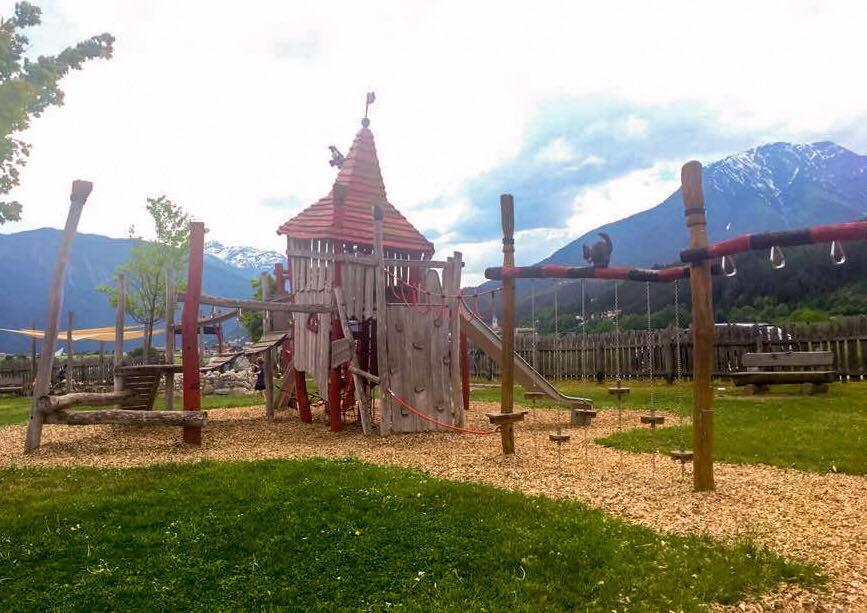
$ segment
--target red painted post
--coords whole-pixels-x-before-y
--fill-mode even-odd
[[[183,410],[192,411],[201,410],[200,371],[197,321],[198,320],[202,282],[205,227],[203,222],[190,222],[190,229],[188,278],[182,315],[182,353],[183,375]],[[183,442],[195,445],[201,445],[201,428],[196,426],[184,426],[183,431]]]
[[[340,367],[330,368],[329,374],[328,393],[328,400],[327,404],[329,412],[329,418],[330,428],[333,432],[337,432],[341,430],[342,415],[341,410],[341,386]],[[334,341],[342,337],[342,331],[340,323],[337,318],[332,316],[330,339]]]
[[[460,331],[460,364],[461,376],[462,394],[464,410],[466,413],[470,408],[470,396],[469,373],[468,350],[467,336],[463,329]]]
[[[306,423],[313,423],[312,415],[306,383],[305,373],[302,371],[295,371],[295,386],[296,396],[300,420]]]

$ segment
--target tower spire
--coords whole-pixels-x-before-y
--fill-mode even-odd
[[[361,122],[362,126],[365,128],[369,127],[370,121],[368,117],[369,106],[375,102],[375,92],[367,92],[366,97],[365,114]]]

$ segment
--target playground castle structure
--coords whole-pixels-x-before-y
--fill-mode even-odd
[[[187,284],[184,296],[176,297],[167,270],[166,331],[168,363],[117,367],[114,392],[50,396],[48,385],[37,378],[25,450],[38,448],[43,424],[145,424],[183,427],[185,442],[199,444],[207,416],[200,408],[200,334],[241,310],[262,312],[264,336],[245,352],[265,359],[265,414],[272,418],[276,410],[293,406],[304,423],[314,421],[307,382],[312,381],[323,398],[329,427],[338,432],[348,420],[359,423],[364,433],[383,435],[441,429],[464,431],[469,403],[467,336],[496,359],[501,358],[500,338],[464,302],[461,293],[462,253],[456,252],[445,260],[433,260],[434,246],[388,201],[369,120],[366,115],[347,155],[333,161],[339,170],[328,194],[280,226],[277,233],[286,237],[287,268],[276,265],[274,295],[264,278],[262,300],[243,300],[207,295],[202,292],[205,224],[191,222]],[[67,261],[79,218],[91,184],[76,181],[64,236],[51,286],[47,327],[39,374],[50,372]],[[546,395],[563,404],[590,412],[590,401],[562,395],[528,364],[516,356],[518,380],[529,390]],[[171,409],[172,378],[183,372],[183,411],[152,411],[159,381],[165,377],[167,409]],[[182,365],[173,364],[174,331],[181,331]],[[230,308],[230,313],[202,318],[199,311],[205,305]],[[119,278],[118,329],[123,330],[124,279]],[[115,405],[104,411],[71,411],[81,405]],[[115,345],[115,364],[122,363],[122,331]],[[184,305],[180,325],[174,323],[175,299]],[[283,374],[278,390],[273,386],[278,360]],[[378,388],[378,411],[374,411],[374,390]]]

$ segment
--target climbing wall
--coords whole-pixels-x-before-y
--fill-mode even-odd
[[[442,305],[442,291],[437,273],[429,270],[423,281],[423,287],[428,291],[420,294],[420,304],[388,304],[387,334],[390,379],[392,391],[415,409],[441,423],[455,425],[455,419],[452,405],[450,361],[450,311]],[[393,419],[392,432],[413,432],[439,429],[438,425],[415,415],[395,402],[390,402]]]

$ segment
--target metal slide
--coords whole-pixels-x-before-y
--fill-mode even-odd
[[[571,407],[592,409],[592,401],[584,398],[568,396],[561,393],[545,378],[519,355],[514,353],[514,379],[527,391],[535,391],[542,392],[558,403]],[[502,347],[500,337],[482,320],[468,309],[462,309],[464,329],[468,338],[472,340],[491,358],[502,366]]]

